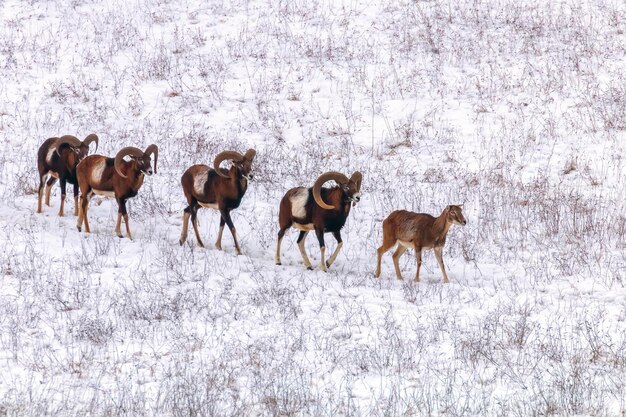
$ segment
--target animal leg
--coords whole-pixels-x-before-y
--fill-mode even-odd
[[[398,244],[397,248],[392,257],[396,273],[398,279],[402,280],[403,278],[400,271],[399,262],[400,257],[404,254],[407,249],[406,247],[401,244]]]
[[[220,222],[217,239],[215,245],[218,250],[222,250],[221,242],[222,238],[225,221],[223,217],[221,215],[220,220]]]
[[[45,174],[40,176],[40,184],[38,190],[38,200],[37,213],[41,213],[42,211],[42,207],[43,193],[44,185],[46,180],[47,174]]]
[[[132,236],[129,225],[129,218],[128,214],[124,214],[123,216],[126,228],[127,236],[130,240],[132,240]]]
[[[234,242],[235,244],[237,255],[241,255],[241,250],[238,241],[237,242],[236,231],[234,225],[230,216],[230,214],[229,210],[224,209],[226,210],[220,210],[222,217],[225,221],[229,228],[233,237]]]
[[[121,233],[121,229],[122,215],[119,211],[118,213],[117,220],[115,228],[115,232],[118,237],[121,238],[123,237]]]
[[[79,189],[78,182],[76,182],[73,187],[74,197],[74,204],[75,209],[74,212],[74,216],[77,216],[78,214],[79,209],[78,204],[78,199]]]
[[[197,215],[198,207],[197,205],[193,205],[192,207],[191,205],[191,219],[194,230],[195,235],[196,237],[197,243],[200,247],[204,247],[204,245],[200,237],[198,226]]]
[[[64,215],[64,208],[66,196],[66,180],[61,178],[60,182],[61,194],[61,202],[59,211],[58,215],[61,217],[65,216]]]
[[[417,267],[415,279],[416,282],[419,282],[419,275],[422,263],[422,249],[421,247],[415,246],[415,252]]]
[[[129,225],[129,220],[126,207],[126,199],[122,198],[117,198],[118,206],[118,218],[115,231],[118,237],[122,238],[123,236],[121,232],[121,220],[123,217],[125,224],[126,228],[127,236],[132,241],[132,236]]]
[[[396,242],[392,239],[387,237],[388,236],[383,235],[383,242],[381,246],[377,250],[377,265],[375,273],[375,277],[380,277],[381,271],[381,261],[383,254],[390,250]]]
[[[45,203],[49,208],[50,204],[50,199],[51,191],[52,187],[57,180],[57,178],[51,175],[48,179],[46,183],[46,196]]]
[[[275,260],[276,265],[281,265],[281,261],[280,254],[281,243],[286,231],[291,225],[291,223],[283,227],[282,225],[278,233],[277,245],[276,249]]]
[[[77,225],[78,230],[81,231],[81,227],[84,222],[84,224],[86,233],[90,233],[90,228],[87,215],[88,211],[88,206],[91,195],[91,192],[82,193],[81,200],[79,217]]]
[[[305,249],[305,240],[308,233],[308,231],[300,231],[300,233],[297,240],[298,246],[302,257],[306,268],[310,270],[313,270],[312,265],[309,259]]]
[[[380,246],[376,252],[377,256],[376,263],[376,272],[373,273],[376,278],[380,277],[380,266],[383,255],[396,244],[396,240],[394,237],[393,227],[390,223],[386,218],[383,222],[383,242]]]
[[[435,256],[442,272],[443,276],[443,281],[444,283],[448,283],[449,281],[445,268],[442,256],[443,247],[435,247],[434,250]]]
[[[190,215],[191,215],[189,211],[188,212],[189,207],[188,207],[184,209],[183,218],[183,223],[181,235],[179,242],[181,246],[183,245],[187,238],[188,230],[188,226]]]
[[[343,245],[342,239],[339,231],[335,232],[333,232],[333,235],[337,241],[337,246],[335,250],[331,256],[326,262],[326,266],[329,267],[332,265],[336,258]]]
[[[320,267],[322,271],[327,272],[327,270],[325,260],[325,251],[324,234],[323,229],[315,227],[315,231],[316,235],[317,236],[320,247],[321,258],[320,263]]]

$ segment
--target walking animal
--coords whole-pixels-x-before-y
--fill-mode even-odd
[[[115,230],[118,237],[123,237],[121,231],[121,221],[123,216],[125,222],[127,237],[132,239],[126,207],[126,201],[130,198],[136,196],[143,183],[145,175],[150,176],[157,171],[158,149],[157,145],[151,144],[143,151],[135,147],[126,147],[120,150],[114,159],[100,155],[91,155],[83,159],[77,166],[78,181],[81,193],[81,201],[77,226],[80,232],[84,221],[85,232],[89,233],[90,229],[87,215],[89,201],[94,194],[115,198],[118,204],[118,217]],[[154,155],[154,171],[151,162],[151,155]],[[130,160],[126,162],[123,158],[129,156]]]
[[[397,248],[392,257],[396,273],[398,279],[403,279],[399,267],[399,259],[408,248],[414,248],[416,253],[417,267],[415,280],[419,282],[419,275],[422,262],[422,250],[432,248],[443,275],[444,284],[449,282],[442,257],[442,253],[448,231],[453,224],[464,226],[467,222],[462,213],[462,205],[448,205],[437,218],[427,214],[400,210],[392,212],[383,222],[383,244],[377,251],[377,265],[375,276],[379,278],[381,271],[381,259],[383,254],[397,244]]]
[[[304,245],[306,236],[311,230],[315,231],[320,247],[321,256],[320,267],[325,273],[335,260],[343,244],[340,232],[350,212],[350,207],[360,201],[361,193],[362,173],[354,172],[349,180],[343,173],[331,171],[323,174],[317,179],[311,188],[300,187],[292,188],[285,194],[280,203],[279,216],[279,229],[275,260],[277,265],[281,264],[280,254],[281,242],[287,229],[292,226],[300,231],[297,241],[302,258],[307,269],[313,269],[308,257]],[[325,262],[325,249],[324,236],[325,232],[331,232],[337,241],[337,247],[329,259]],[[323,183],[333,179],[338,185],[328,188],[322,188]]]
[[[188,205],[184,210],[182,231],[179,243],[183,245],[187,237],[189,219],[191,219],[197,243],[201,247],[205,247],[199,235],[197,223],[197,212],[200,207],[210,208],[219,210],[221,216],[217,240],[215,245],[218,250],[222,249],[221,242],[224,225],[227,224],[232,234],[237,254],[242,254],[236,235],[236,231],[230,215],[230,211],[238,208],[247,189],[249,180],[253,179],[252,168],[252,163],[256,153],[255,149],[250,149],[243,155],[234,151],[225,151],[220,153],[215,157],[212,169],[205,165],[199,164],[189,167],[181,177],[181,183]],[[220,168],[220,164],[226,160],[232,160],[232,166],[228,169]]]
[[[50,195],[53,184],[58,180],[60,181],[61,195],[61,203],[58,215],[64,217],[64,208],[66,196],[66,185],[68,182],[73,185],[75,208],[74,215],[78,215],[78,192],[79,188],[76,176],[76,168],[78,164],[88,153],[90,144],[95,142],[97,151],[99,141],[97,134],[90,134],[82,141],[71,135],[66,135],[59,138],[53,137],[46,140],[39,148],[37,162],[39,174],[40,182],[38,190],[38,200],[37,213],[42,213],[42,202],[44,185],[45,183],[45,204],[50,207]]]

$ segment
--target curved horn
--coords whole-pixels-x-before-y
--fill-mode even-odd
[[[360,192],[362,180],[363,176],[361,172],[357,171],[355,171],[352,175],[350,179],[350,180],[356,184],[358,192],[359,191]]]
[[[158,146],[155,144],[150,144],[146,149],[144,153],[148,155],[153,154],[154,154],[154,172],[156,175],[157,171],[158,149]]]
[[[96,144],[96,148],[95,150],[97,151],[99,143],[99,139],[97,135],[93,133],[91,134],[90,134],[82,141],[82,145],[89,147],[89,145],[93,142],[97,143]]]
[[[56,153],[60,155],[59,153],[59,149],[60,149],[62,145],[67,144],[72,147],[75,148],[79,147],[82,143],[79,139],[72,135],[65,135],[61,137],[60,137],[57,142]]]
[[[225,160],[234,160],[239,161],[245,158],[241,154],[235,151],[223,151],[215,157],[213,166],[216,173],[222,177],[228,178],[228,175],[224,175],[221,171],[219,167],[221,163]]]
[[[128,155],[132,157],[142,157],[145,153],[139,149],[135,147],[124,147],[116,154],[114,162],[114,167],[117,173],[124,178],[128,177],[122,173],[120,164],[123,158]]]
[[[252,149],[248,149],[244,155],[243,154],[243,158],[250,161],[254,158],[256,154],[256,150]]]
[[[321,175],[315,182],[312,188],[313,196],[317,204],[321,207],[325,209],[333,209],[336,207],[328,205],[324,202],[321,196],[321,186],[326,182],[330,180],[335,180],[339,184],[345,184],[349,182],[349,180],[344,174],[334,171],[330,171]]]

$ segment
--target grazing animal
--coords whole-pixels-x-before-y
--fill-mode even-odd
[[[255,149],[250,149],[243,155],[234,151],[225,151],[220,153],[214,158],[213,169],[201,164],[190,166],[181,177],[181,183],[188,205],[184,210],[182,232],[179,242],[182,246],[187,238],[189,218],[191,218],[198,246],[205,247],[200,237],[197,225],[197,212],[200,207],[210,208],[219,210],[221,216],[217,240],[215,245],[218,250],[222,250],[221,243],[224,225],[227,224],[233,237],[237,254],[242,254],[236,235],[236,231],[230,215],[230,211],[238,208],[247,189],[249,180],[253,179],[252,168],[252,163],[256,153]],[[226,160],[232,160],[232,166],[228,169],[220,168],[220,164]]]
[[[120,150],[114,158],[110,158],[100,155],[92,155],[85,158],[78,164],[77,170],[78,181],[81,193],[81,201],[77,226],[80,232],[84,221],[85,232],[89,234],[90,230],[87,214],[89,201],[94,194],[115,198],[118,204],[118,217],[115,232],[119,238],[123,237],[120,229],[122,216],[125,222],[127,237],[132,240],[126,205],[127,199],[136,196],[143,183],[145,175],[150,176],[157,171],[158,149],[157,145],[151,144],[143,151],[135,147],[126,147]],[[154,172],[152,168],[151,155],[154,155]],[[129,161],[123,160],[126,156],[130,157]]]
[[[81,160],[88,154],[90,144],[95,142],[97,151],[99,141],[97,134],[90,134],[82,141],[71,135],[66,135],[59,138],[55,137],[47,139],[39,148],[37,161],[40,183],[38,190],[38,202],[37,213],[42,213],[42,202],[44,186],[45,183],[45,204],[50,207],[50,195],[53,184],[58,180],[60,181],[61,195],[61,203],[58,215],[64,217],[64,208],[66,196],[66,183],[73,184],[75,207],[74,215],[78,215],[78,192],[79,188],[76,176],[76,167]]]
[[[383,244],[377,251],[377,265],[375,276],[379,278],[381,271],[381,259],[383,254],[397,244],[397,248],[392,257],[396,273],[398,279],[403,279],[399,267],[399,259],[408,248],[414,248],[416,253],[417,267],[415,280],[419,282],[419,275],[422,262],[422,250],[432,248],[443,275],[444,284],[449,282],[442,257],[442,253],[448,231],[453,224],[465,226],[467,222],[462,213],[462,205],[448,205],[437,218],[428,214],[399,210],[392,212],[383,222]]]
[[[300,231],[297,241],[306,269],[313,269],[305,249],[304,242],[308,232],[314,230],[319,242],[321,254],[320,268],[326,272],[335,260],[343,244],[340,232],[350,212],[350,207],[360,201],[361,193],[362,173],[354,172],[349,180],[343,173],[331,171],[323,174],[317,179],[311,188],[300,187],[292,188],[285,194],[280,203],[279,216],[279,229],[275,260],[277,265],[281,265],[280,254],[281,242],[287,229],[292,226]],[[336,249],[329,259],[325,262],[325,251],[324,234],[328,232],[332,233],[338,243]],[[322,188],[323,183],[333,179],[338,185],[331,188]]]

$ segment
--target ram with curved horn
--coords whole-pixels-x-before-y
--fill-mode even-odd
[[[181,177],[181,185],[188,204],[184,210],[182,231],[179,242],[182,246],[187,238],[189,220],[191,219],[198,246],[205,247],[198,232],[197,212],[200,207],[216,209],[220,211],[220,224],[217,239],[215,245],[217,249],[222,250],[221,242],[224,225],[228,225],[233,238],[237,254],[242,254],[236,235],[236,231],[229,212],[239,207],[248,186],[248,181],[253,178],[252,169],[252,163],[257,151],[249,149],[244,155],[234,151],[223,151],[215,157],[212,170],[208,165],[199,164],[189,167]],[[220,168],[220,163],[229,160],[233,162],[229,169]]]
[[[77,226],[80,232],[84,222],[85,232],[90,233],[90,228],[87,215],[89,201],[94,194],[115,198],[118,204],[118,216],[115,231],[118,237],[123,237],[121,231],[121,222],[123,217],[125,223],[127,238],[132,239],[126,205],[128,199],[136,196],[143,183],[145,175],[150,176],[157,173],[158,147],[154,144],[147,146],[145,151],[135,147],[126,147],[120,150],[113,159],[100,155],[92,155],[83,159],[77,166],[77,173],[81,196]],[[152,166],[152,156],[154,156],[154,170]]]
[[[300,187],[292,188],[285,194],[280,203],[279,214],[279,229],[275,260],[277,265],[281,265],[280,250],[282,240],[287,229],[293,227],[300,231],[297,241],[306,269],[313,269],[305,249],[304,242],[309,231],[315,231],[320,247],[321,256],[320,267],[324,272],[334,262],[343,244],[340,232],[350,212],[351,207],[360,201],[361,193],[362,174],[358,171],[353,173],[350,179],[340,172],[331,171],[323,174],[317,179],[311,188]],[[337,247],[329,259],[325,262],[325,252],[324,233],[331,232],[337,241]],[[323,184],[333,179],[337,184],[331,188],[322,188]]]
[[[37,162],[40,182],[38,190],[38,200],[37,213],[42,213],[42,202],[45,185],[45,204],[50,207],[50,200],[51,188],[58,179],[60,183],[61,193],[61,203],[58,215],[64,217],[64,208],[66,196],[66,183],[73,184],[75,208],[74,215],[78,215],[78,184],[76,174],[76,168],[78,164],[89,152],[89,145],[95,142],[97,151],[98,145],[98,136],[92,133],[82,141],[71,135],[65,135],[61,137],[53,137],[46,140],[39,148]]]

